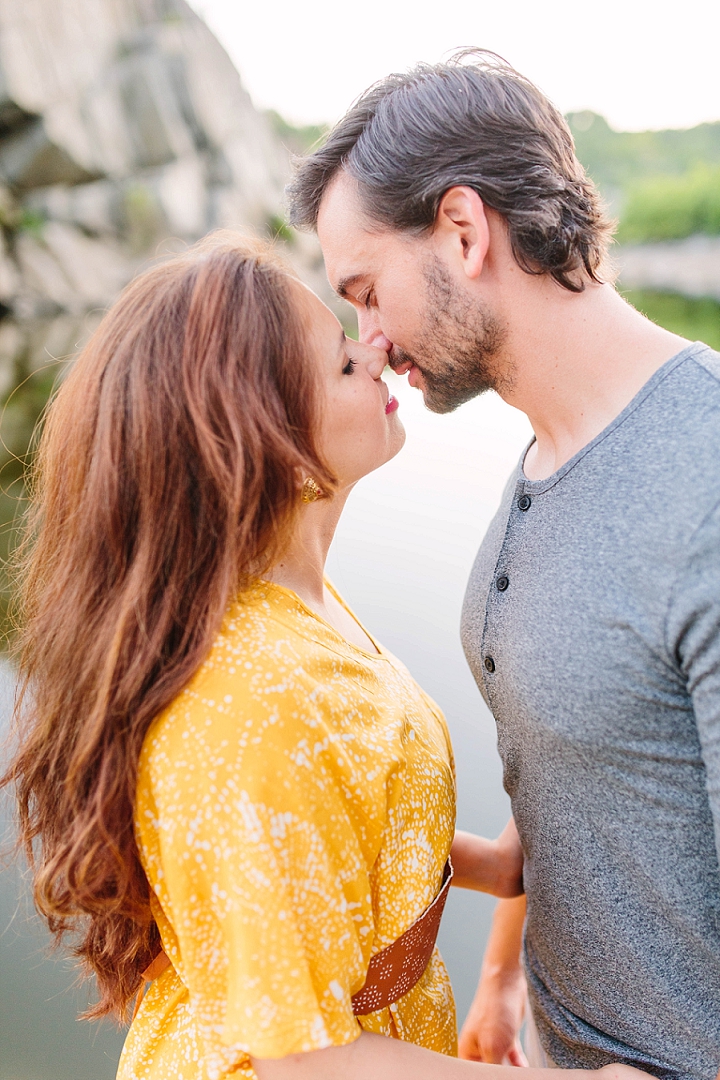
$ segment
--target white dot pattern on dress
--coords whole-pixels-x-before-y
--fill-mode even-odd
[[[277,1057],[351,1042],[364,1028],[452,1054],[456,1052],[455,1014],[449,982],[437,949],[419,983],[391,1008],[355,1019],[350,997],[363,986],[370,957],[399,937],[432,901],[439,888],[454,829],[455,788],[449,739],[443,716],[400,663],[383,649],[376,657],[349,644],[287,590],[263,581],[232,605],[213,650],[189,685],[151,727],[141,754],[135,826],[164,947],[173,965],[152,983],[129,1032],[117,1080],[218,1080],[224,1076],[255,1077],[249,1057]]]

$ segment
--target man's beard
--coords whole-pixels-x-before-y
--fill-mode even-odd
[[[511,381],[509,373],[500,371],[497,362],[506,331],[495,316],[481,309],[471,298],[460,291],[439,259],[435,256],[424,269],[427,291],[427,318],[420,335],[421,341],[411,353],[395,345],[390,354],[391,367],[410,362],[418,368],[424,380],[424,400],[427,408],[437,413],[447,413],[489,389],[499,390]]]

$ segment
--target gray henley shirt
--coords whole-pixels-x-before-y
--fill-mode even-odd
[[[525,958],[534,1015],[545,1050],[560,1067],[596,1067],[617,1059],[663,1077],[714,1079],[720,1066],[720,407],[720,354],[697,342],[666,363],[606,429],[547,480],[530,482],[519,465],[485,538],[471,574],[463,612],[462,637],[467,659],[496,721],[505,782],[526,855],[525,881],[528,900]]]

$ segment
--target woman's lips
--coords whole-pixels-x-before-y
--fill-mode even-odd
[[[397,410],[399,406],[399,401],[391,393],[385,406],[385,413],[389,414]]]

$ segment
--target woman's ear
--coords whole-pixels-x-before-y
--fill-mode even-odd
[[[490,240],[490,230],[484,202],[475,190],[465,185],[451,187],[443,196],[438,208],[434,232],[435,239],[445,249],[446,255],[459,261],[466,276],[472,279],[479,277],[484,266]]]

